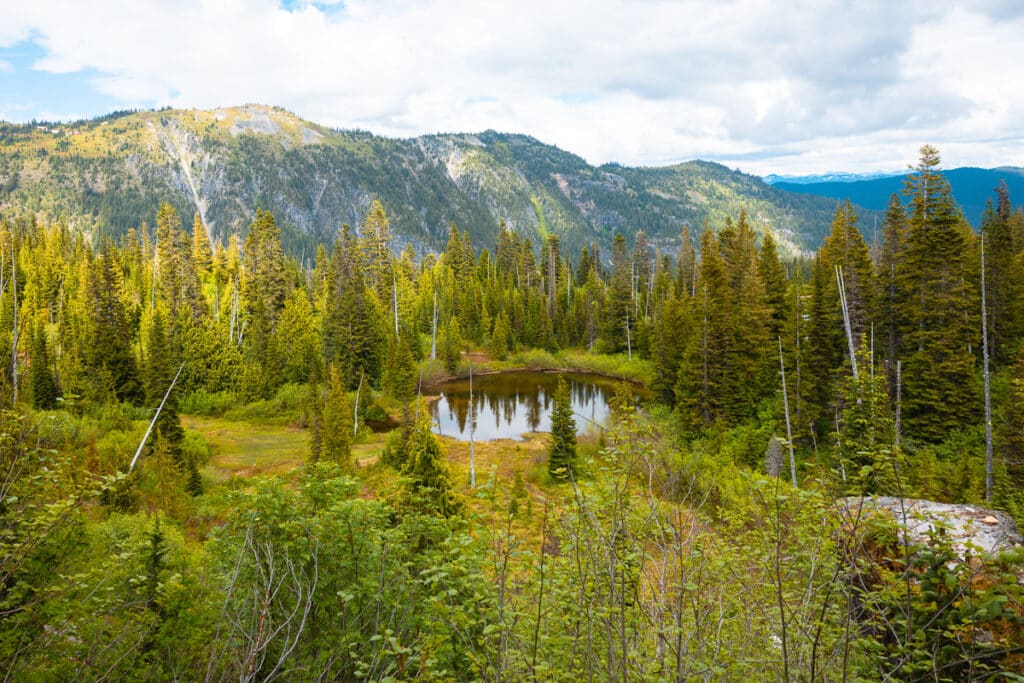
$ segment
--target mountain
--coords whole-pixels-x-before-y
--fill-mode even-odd
[[[953,193],[967,219],[973,226],[978,227],[987,201],[994,198],[994,190],[1001,181],[1005,181],[1011,197],[1018,203],[1024,195],[1024,168],[1014,167],[1004,167],[989,169],[964,167],[941,172],[951,184]],[[850,199],[853,203],[872,210],[881,211],[886,208],[893,193],[901,193],[907,173],[892,176],[848,181],[831,180],[826,182],[776,181],[773,186],[779,189],[835,199]]]
[[[905,175],[905,171],[885,172],[864,173],[832,172],[814,175],[783,175],[769,174],[763,178],[766,183],[773,185],[784,183],[803,185],[830,182],[845,183],[882,178]]]
[[[495,133],[429,135],[411,139],[391,139],[360,131],[338,131],[305,121],[284,110],[257,104],[208,111],[176,110],[121,112],[97,119],[66,124],[0,124],[0,209],[7,214],[26,211],[66,221],[94,237],[119,235],[146,222],[152,224],[160,202],[171,202],[190,226],[192,213],[199,213],[215,241],[245,230],[258,206],[274,212],[287,248],[298,257],[311,258],[318,244],[331,242],[342,223],[358,225],[373,198],[382,200],[398,242],[425,248],[442,248],[452,221],[480,246],[494,245],[501,220],[523,235],[538,236],[547,228],[559,234],[565,247],[574,251],[592,240],[608,245],[614,233],[645,230],[654,245],[675,245],[684,223],[699,231],[706,222],[716,227],[744,207],[757,231],[772,230],[787,251],[815,247],[827,232],[835,201],[789,192],[718,164],[696,161],[663,168],[633,168],[612,164],[594,168],[578,156],[522,135]]]

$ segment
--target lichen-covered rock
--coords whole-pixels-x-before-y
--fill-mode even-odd
[[[941,527],[954,548],[963,554],[982,552],[988,555],[994,555],[1002,551],[1023,544],[1024,540],[1014,520],[1007,513],[967,504],[948,504],[920,499],[904,499],[893,497],[848,497],[838,502],[844,515],[850,519],[873,512],[885,511],[898,523],[905,526],[912,542],[926,542],[934,529]]]

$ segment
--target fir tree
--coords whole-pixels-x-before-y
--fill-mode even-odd
[[[94,261],[88,284],[90,297],[88,312],[91,318],[92,328],[91,338],[83,346],[92,367],[111,378],[112,388],[119,400],[133,402],[142,398],[142,389],[139,379],[136,360],[132,345],[137,335],[137,318],[130,314],[122,298],[123,290],[122,274],[114,245],[105,239]]]
[[[462,339],[461,331],[458,319],[453,316],[448,319],[443,326],[440,335],[439,350],[439,354],[447,370],[453,373],[456,371],[461,357]]]
[[[636,324],[635,316],[632,311],[632,293],[630,261],[625,239],[621,233],[617,233],[613,241],[611,282],[607,292],[607,297],[602,335],[602,350],[609,353],[625,352],[631,344],[631,331],[627,333],[627,326],[631,330]]]
[[[861,338],[857,350],[859,371],[856,380],[850,373],[841,384],[839,394],[841,405],[838,421],[837,458],[846,491],[854,495],[898,495],[900,455],[896,440],[894,419],[884,374],[876,371],[866,340]]]
[[[347,393],[343,378],[336,367],[331,367],[323,401],[322,416],[318,438],[320,449],[319,457],[338,464],[347,470],[352,468],[351,446],[353,407]]]
[[[387,358],[382,379],[382,388],[386,394],[400,402],[408,402],[412,397],[415,390],[415,363],[406,338],[396,339],[392,336],[388,341]]]
[[[455,493],[450,470],[445,458],[440,442],[431,430],[431,423],[428,414],[425,410],[422,415],[418,416],[410,432],[405,462],[401,468],[412,503],[421,506],[423,511],[448,517],[460,514],[462,506]]]
[[[1024,331],[1019,317],[1022,273],[1016,266],[1016,255],[1024,245],[1016,243],[1012,222],[1012,209],[1006,184],[1002,182],[996,189],[997,201],[995,206],[989,202],[983,215],[981,225],[981,233],[985,240],[987,281],[986,290],[991,350],[992,358],[997,366],[1003,365],[1012,357],[1015,350],[1014,340],[1018,339]]]
[[[559,381],[553,397],[553,406],[551,418],[551,442],[548,449],[549,462],[548,469],[550,476],[556,479],[566,479],[575,477],[577,469],[576,436],[576,427],[568,387],[563,378],[559,376]]]
[[[194,268],[200,276],[205,276],[211,271],[213,264],[213,259],[214,253],[211,245],[207,228],[203,223],[199,213],[195,213],[194,216],[192,232],[192,260]]]
[[[192,259],[192,248],[187,235],[182,228],[178,212],[169,204],[165,203],[160,206],[156,219],[157,279],[157,288],[161,298],[166,304],[173,318],[184,317],[193,319],[199,316],[204,303],[200,294],[199,282]]]
[[[324,363],[336,363],[348,388],[354,390],[363,376],[376,385],[381,373],[381,355],[384,345],[384,325],[380,308],[366,286],[361,259],[351,228],[346,225],[340,231],[335,243],[330,263],[330,278],[323,324]]]
[[[728,305],[729,291],[725,264],[722,258],[717,237],[712,231],[706,231],[701,238],[701,259],[692,310],[693,331],[687,347],[681,356],[676,387],[676,407],[683,429],[692,433],[724,416],[727,368],[725,361],[731,342],[732,312]]]
[[[786,271],[778,255],[776,242],[770,231],[766,232],[763,238],[758,257],[758,270],[763,283],[766,295],[766,302],[770,311],[769,332],[770,338],[775,339],[780,337],[789,318],[789,302],[787,294]]]
[[[760,275],[754,233],[747,221],[745,211],[741,210],[736,223],[722,235],[722,251],[728,285],[725,302],[732,319],[727,331],[730,338],[723,354],[725,366],[722,406],[725,416],[734,423],[753,416],[760,400],[774,391],[774,354],[770,354],[769,321],[769,309],[763,280]]]
[[[271,340],[287,296],[288,289],[279,229],[272,214],[260,208],[250,226],[244,247],[244,257],[241,276],[241,292],[245,306],[244,345],[247,359],[264,369],[268,366],[268,351],[271,347]],[[259,389],[259,394],[268,395],[275,387],[272,381],[264,381]]]
[[[939,155],[935,148],[927,145],[921,148],[921,161],[907,183],[907,191],[911,197],[907,254],[904,276],[909,296],[905,313],[907,321],[905,340],[909,357],[904,365],[903,422],[909,434],[930,441],[939,441],[967,418],[978,415],[980,403],[971,346],[977,344],[978,316],[977,292],[969,261],[971,233],[952,198],[949,183],[938,171]]]
[[[373,200],[360,228],[359,248],[361,252],[363,265],[366,270],[368,286],[376,292],[378,299],[382,302],[391,300],[393,281],[392,237],[389,221],[382,204],[379,200]]]
[[[1000,464],[1006,473],[1005,481],[997,486],[996,499],[1000,504],[1007,505],[1018,514],[1024,511],[1024,344],[1020,344],[1017,356],[1009,371],[1008,390],[998,412],[998,418],[995,422],[996,429],[994,434],[996,451]]]
[[[490,343],[490,352],[492,357],[496,360],[502,361],[507,359],[510,349],[509,339],[511,334],[507,315],[502,310],[495,321]]]
[[[874,307],[878,317],[878,331],[891,385],[895,383],[895,366],[897,358],[902,356],[903,336],[906,330],[903,316],[909,296],[905,289],[906,281],[904,275],[907,240],[907,218],[898,195],[893,194],[885,215],[882,244],[876,266],[876,302]]]
[[[32,345],[31,364],[29,370],[29,375],[34,408],[45,410],[50,410],[57,407],[60,393],[57,384],[51,365],[52,361],[47,346],[45,327],[39,324],[33,334]]]
[[[176,390],[171,390],[157,419],[150,454],[161,452],[167,455],[185,480],[183,486],[191,495],[202,494],[203,486],[197,463],[183,451],[185,432],[178,413],[178,403]],[[162,310],[158,307],[154,313],[147,337],[146,392],[148,405],[155,411],[163,399],[178,369],[177,359],[170,351]]]

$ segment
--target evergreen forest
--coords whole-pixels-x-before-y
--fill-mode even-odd
[[[0,672],[11,681],[380,681],[1024,680],[1024,547],[985,553],[938,523],[921,539],[862,503],[873,496],[979,506],[1024,523],[1024,213],[1004,184],[994,188],[977,231],[963,217],[940,169],[939,150],[925,145],[901,192],[893,195],[875,236],[862,235],[854,205],[840,201],[818,251],[793,253],[741,211],[665,242],[625,224],[608,241],[564,240],[554,219],[537,238],[500,224],[494,244],[473,243],[479,227],[451,225],[444,248],[435,252],[394,238],[385,201],[372,202],[355,226],[319,226],[334,242],[294,254],[273,211],[253,206],[245,228],[223,238],[166,202],[145,224],[94,240],[69,223],[10,205],[0,223]],[[437,435],[429,410],[444,380],[522,369],[600,374],[620,382],[606,423],[580,432],[564,382],[553,395],[551,432],[473,444]]]

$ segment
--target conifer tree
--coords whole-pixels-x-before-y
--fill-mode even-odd
[[[317,328],[312,305],[305,290],[296,288],[288,295],[273,337],[271,364],[274,368],[267,368],[268,373],[280,368],[283,381],[295,383],[315,382],[320,380],[323,373],[320,338]]]
[[[575,275],[575,283],[577,287],[582,287],[586,282],[588,276],[593,269],[593,262],[588,247],[584,245],[581,252]]]
[[[722,406],[727,419],[738,422],[754,415],[757,405],[763,397],[774,392],[774,354],[770,354],[769,321],[770,314],[763,280],[760,275],[754,234],[746,218],[745,211],[741,210],[738,219],[729,231],[723,231],[722,250],[728,284],[725,301],[727,309],[731,314],[731,324],[727,331],[730,338],[723,354],[725,366]]]
[[[1006,473],[1006,481],[997,492],[997,499],[1005,502],[1007,498],[1012,499],[1018,507],[1018,512],[1024,511],[1021,506],[1024,501],[1024,446],[1024,344],[1020,344],[1017,356],[1010,370],[1008,378],[1008,390],[999,411],[999,418],[995,422],[996,430],[994,435],[998,458]]]
[[[202,494],[203,487],[197,464],[185,454],[183,447],[185,432],[179,417],[176,391],[172,390],[165,401],[156,422],[150,453],[160,450],[169,457],[171,461],[184,478],[183,487],[192,495]],[[171,351],[162,310],[158,307],[154,312],[147,337],[146,389],[147,403],[154,411],[160,405],[177,371],[178,359]]]
[[[367,285],[376,292],[379,302],[390,301],[392,293],[393,275],[392,238],[390,224],[382,203],[378,200],[373,200],[360,228],[359,246],[367,278]]]
[[[388,341],[387,358],[382,379],[382,388],[386,394],[400,402],[408,402],[412,398],[415,391],[415,363],[406,338],[397,339],[390,337]]]
[[[878,333],[888,372],[890,384],[894,384],[896,359],[902,356],[903,336],[907,328],[902,314],[906,310],[909,294],[905,291],[906,279],[904,274],[907,243],[907,217],[898,195],[893,194],[885,215],[882,243],[876,267],[876,302],[874,307],[878,318]]]
[[[211,271],[213,264],[213,259],[214,253],[211,245],[207,228],[202,221],[199,213],[195,213],[194,216],[192,232],[192,259],[194,268],[200,276],[204,276]]]
[[[202,301],[198,279],[192,260],[192,248],[187,235],[182,228],[178,212],[169,204],[163,203],[158,211],[156,223],[156,261],[158,266],[156,275],[159,295],[167,305],[172,318],[183,317],[196,318],[202,309]]]
[[[495,249],[495,268],[499,279],[507,279],[513,281],[517,280],[517,256],[519,249],[518,238],[501,219],[499,228],[498,239]]]
[[[653,320],[652,358],[655,364],[654,380],[651,387],[662,402],[674,407],[676,399],[675,391],[681,360],[689,345],[692,333],[691,307],[692,303],[690,296],[670,297],[659,306]]]
[[[284,305],[288,291],[284,259],[279,228],[272,213],[258,209],[254,220],[250,225],[244,244],[244,254],[242,266],[242,289],[251,326],[267,327],[267,334],[276,322]],[[265,337],[254,341],[265,341]]]
[[[577,469],[576,436],[576,427],[568,387],[561,375],[553,399],[553,405],[551,419],[551,442],[548,449],[548,470],[551,477],[557,479],[567,479],[575,477]]]
[[[401,469],[409,493],[413,503],[423,506],[425,512],[451,517],[460,513],[462,506],[455,493],[450,470],[440,443],[431,430],[431,422],[428,414],[425,410],[421,415],[417,416],[409,434],[405,462]]]
[[[52,368],[52,361],[47,346],[45,327],[37,324],[32,341],[31,365],[29,369],[29,376],[32,393],[33,404],[37,409],[48,410],[56,408],[60,394]]]
[[[119,400],[133,402],[142,398],[142,389],[132,344],[136,337],[137,327],[122,298],[122,276],[115,247],[109,240],[104,240],[99,253],[95,256],[88,283],[89,298],[88,310],[91,320],[91,338],[83,343],[92,368],[106,374],[111,378],[112,388]]]
[[[354,390],[363,376],[376,385],[381,373],[381,355],[385,342],[381,310],[365,285],[361,257],[351,230],[346,224],[340,231],[335,243],[330,264],[330,279],[323,324],[324,363],[336,363],[348,388]]]
[[[510,350],[509,338],[511,333],[507,316],[503,310],[495,321],[490,343],[490,353],[495,360],[503,361],[507,358]]]
[[[632,306],[631,295],[632,291],[630,261],[625,239],[621,233],[617,233],[613,239],[611,283],[607,291],[607,299],[604,314],[604,327],[602,331],[602,350],[609,353],[617,353],[627,351],[631,343],[631,333],[626,329],[635,326],[635,315],[630,310]]]
[[[718,238],[711,230],[701,235],[701,257],[692,311],[693,331],[688,347],[681,356],[676,387],[676,406],[684,430],[694,432],[724,416],[727,368],[725,362],[731,341],[732,311],[728,305],[729,289],[725,265],[720,252]]]
[[[906,340],[909,357],[904,366],[903,422],[909,434],[930,441],[938,441],[963,421],[979,414],[978,387],[971,347],[977,345],[978,317],[977,292],[969,261],[973,238],[952,198],[949,183],[938,171],[940,156],[935,148],[925,144],[915,174],[908,178],[907,191],[911,198],[905,276],[909,296],[905,313],[908,322]]]
[[[875,370],[866,340],[862,338],[858,345],[858,365],[861,369],[856,379],[850,373],[841,383],[839,394],[841,403],[837,440],[837,457],[847,492],[856,495],[872,494],[879,495],[895,495],[899,493],[898,486],[900,455],[896,440],[894,419],[884,374]]]
[[[858,341],[869,332],[871,314],[870,307],[875,295],[873,284],[873,267],[867,246],[856,226],[856,215],[851,204],[847,202],[838,205],[832,219],[832,228],[816,258],[812,275],[812,300],[805,358],[810,381],[810,394],[812,398],[812,417],[818,420],[824,434],[833,431],[830,407],[835,405],[837,383],[851,365],[849,348],[839,287],[839,280],[841,275],[853,339]]]
[[[678,257],[677,290],[681,295],[694,296],[698,267],[697,259],[692,236],[688,225],[684,225],[680,237],[680,248]],[[709,226],[705,225],[705,232],[709,232]]]
[[[452,315],[444,324],[440,333],[439,354],[449,372],[455,372],[461,359],[462,337],[461,330],[458,319]]]
[[[776,339],[780,337],[789,318],[789,301],[787,294],[786,271],[778,255],[776,242],[770,230],[764,234],[758,257],[758,270],[763,283],[766,295],[766,302],[770,311],[769,334],[771,338]]]
[[[346,470],[352,467],[351,447],[353,408],[348,396],[343,378],[337,367],[333,366],[330,371],[324,392],[319,432],[317,440],[320,446],[319,458],[339,464]]]
[[[1015,267],[1016,255],[1024,246],[1016,243],[1011,219],[1012,209],[1008,191],[1004,180],[996,189],[997,204],[988,203],[981,222],[981,231],[986,243],[986,293],[989,323],[989,339],[992,357],[997,367],[1007,362],[1013,355],[1015,348],[1014,340],[1022,335],[1022,322],[1019,318],[1021,286],[1021,271]]]

